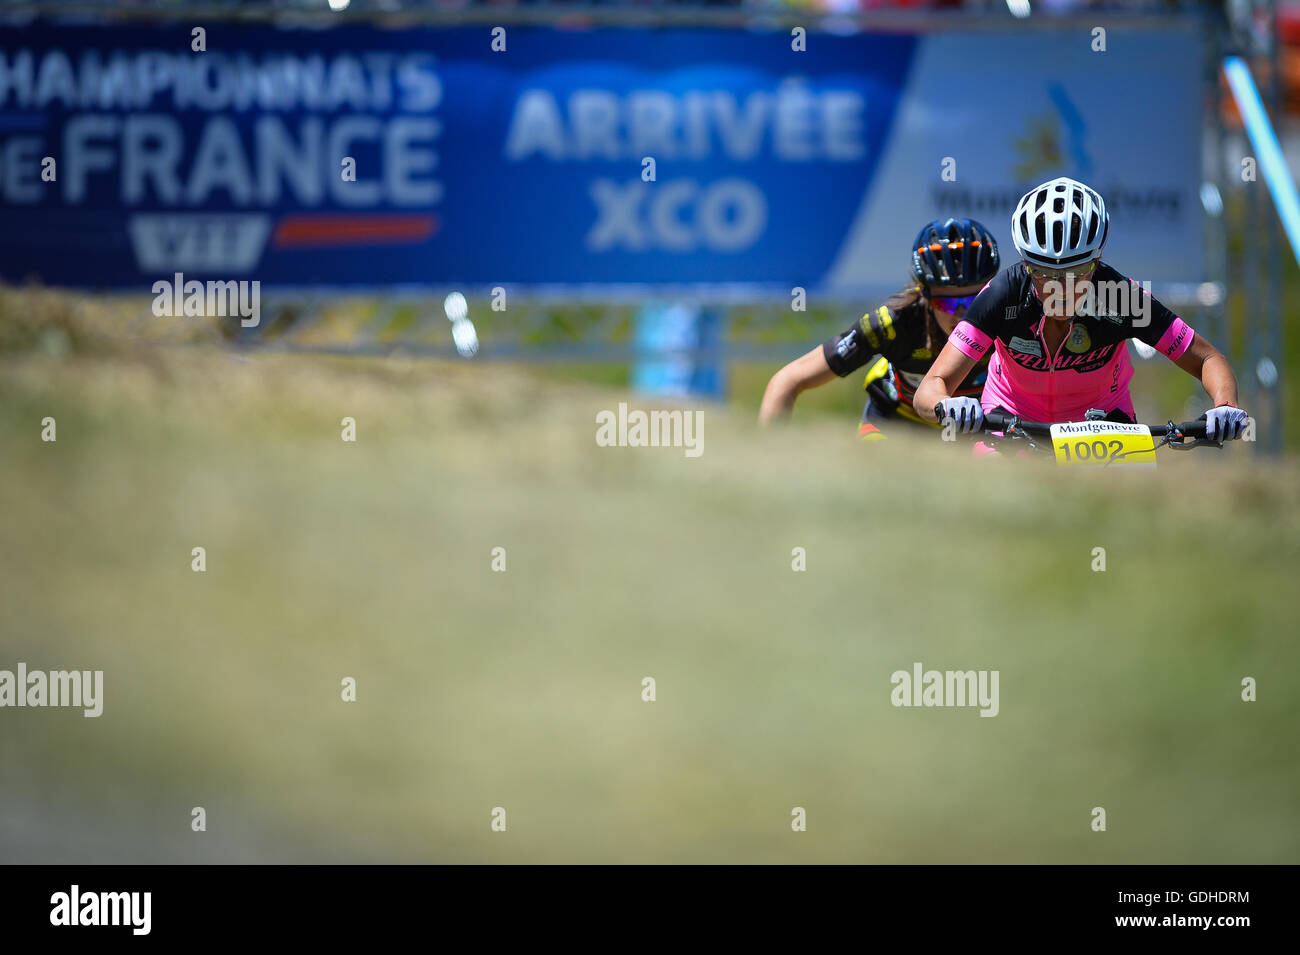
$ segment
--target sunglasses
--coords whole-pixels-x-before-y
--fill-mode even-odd
[[[977,296],[975,294],[961,297],[934,297],[929,300],[931,304],[935,309],[954,316],[959,308],[969,308]]]
[[[1095,269],[1097,264],[1095,260],[1082,267],[1067,269],[1048,269],[1025,264],[1026,272],[1034,279],[1053,280],[1062,281],[1071,278],[1078,279],[1090,275]]]

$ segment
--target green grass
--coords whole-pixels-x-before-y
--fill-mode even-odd
[[[1156,474],[1063,473],[1027,462],[973,462],[955,446],[900,439],[865,447],[853,438],[859,380],[850,419],[810,414],[791,428],[756,432],[752,405],[705,410],[704,454],[596,446],[595,413],[632,398],[616,387],[559,381],[512,366],[362,361],[189,349],[101,357],[13,355],[0,359],[0,667],[104,669],[106,708],[98,720],[68,710],[0,709],[0,858],[12,861],[877,862],[1295,862],[1300,855],[1294,734],[1300,719],[1300,659],[1288,597],[1300,565],[1296,463],[1255,461],[1248,448],[1165,457]],[[916,661],[935,669],[999,669],[1002,713],[891,707],[890,674]],[[1242,677],[1259,680],[1259,702],[1240,702]],[[190,832],[191,807],[208,810],[208,832]],[[39,441],[42,417],[57,418],[58,442]],[[1108,832],[1089,830],[1092,807],[1107,808]],[[207,548],[207,573],[190,571],[192,547]],[[808,810],[808,832],[790,831],[792,807]],[[358,442],[340,441],[342,417],[357,419]],[[357,679],[358,702],[340,701],[340,680]],[[1095,546],[1107,548],[1107,572],[1089,570]],[[508,831],[490,831],[495,806],[507,809]],[[507,572],[489,569],[496,546],[507,548]],[[807,571],[791,571],[792,548],[806,548]],[[640,699],[645,676],[657,680],[657,702]]]

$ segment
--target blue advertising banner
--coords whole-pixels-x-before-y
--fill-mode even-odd
[[[1200,279],[1199,219],[1197,41],[1194,34],[1142,36],[1142,58],[1057,48],[1069,38],[1008,36],[812,35],[804,52],[784,32],[511,28],[495,51],[491,29],[285,28],[235,24],[207,26],[200,51],[189,24],[71,26],[39,23],[0,29],[0,278],[82,287],[141,288],[176,271],[197,279],[258,279],[271,286],[748,285],[843,289],[898,282],[906,266],[905,246],[923,222],[938,215],[976,215],[1005,242],[1011,203],[1026,186],[1059,173],[1092,176],[1097,187],[1123,189],[1114,243],[1134,256],[1118,264],[1139,279]],[[1178,229],[1184,252],[1150,241],[1155,229]],[[1106,70],[1059,69],[1080,55]],[[958,64],[971,65],[969,82],[952,73]]]
[[[193,275],[253,275],[269,283],[358,285],[433,284],[813,281],[826,270],[879,155],[916,40],[902,36],[828,40],[817,58],[791,51],[789,38],[716,32],[510,30],[505,51],[493,52],[487,29],[294,31],[265,27],[210,27],[203,52],[192,51],[189,26],[168,28],[112,27],[6,30],[0,51],[0,130],[3,136],[5,221],[0,269],[11,280],[33,274],[57,284],[127,286],[174,269]],[[42,182],[42,159],[55,159],[56,179]]]

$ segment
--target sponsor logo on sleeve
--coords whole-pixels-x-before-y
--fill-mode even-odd
[[[972,352],[977,356],[981,356],[986,350],[986,346],[978,342],[959,325],[953,332],[952,337],[962,343]]]
[[[1190,327],[1184,323],[1165,350],[1166,357],[1171,357],[1178,352],[1183,342],[1191,331]]]

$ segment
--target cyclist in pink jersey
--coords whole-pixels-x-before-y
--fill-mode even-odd
[[[1021,199],[1012,217],[1013,242],[1023,261],[1002,271],[980,291],[915,393],[915,409],[931,421],[953,419],[962,431],[979,430],[985,410],[1001,410],[1041,422],[1080,421],[1092,408],[1105,412],[1107,419],[1132,422],[1135,415],[1128,385],[1133,373],[1126,341],[1134,337],[1150,345],[1200,381],[1216,407],[1206,412],[1207,436],[1220,440],[1240,438],[1248,415],[1237,406],[1237,381],[1224,355],[1175,314],[1101,259],[1110,221],[1101,196],[1080,182],[1061,177],[1034,188]],[[954,395],[954,386],[986,355],[990,368],[980,400]]]

